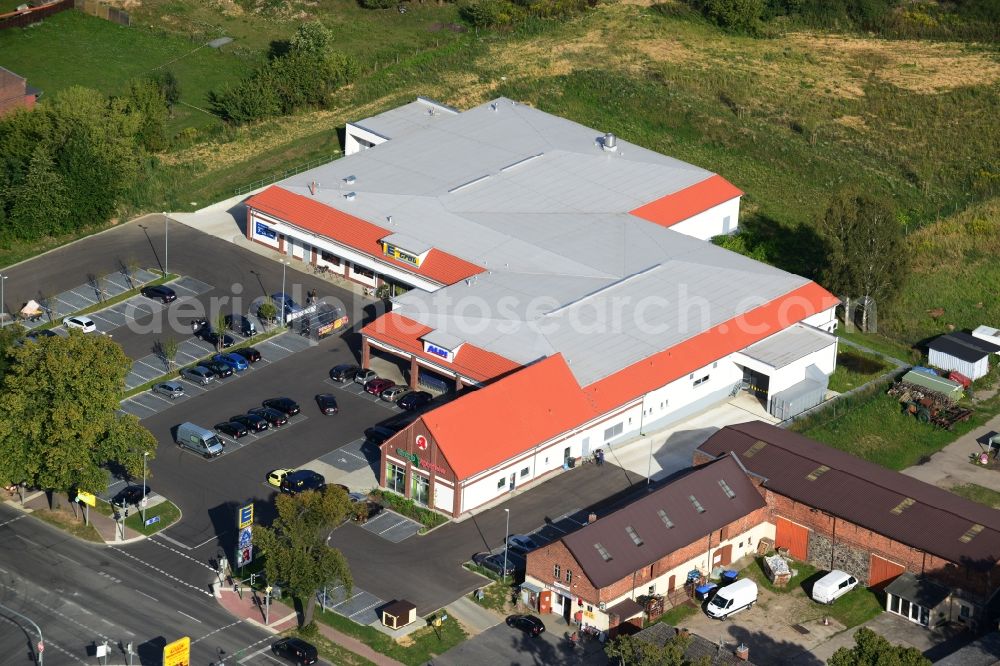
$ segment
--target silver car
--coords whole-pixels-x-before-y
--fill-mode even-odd
[[[359,369],[354,376],[354,382],[363,386],[369,381],[378,378],[377,373],[369,369]]]
[[[385,390],[379,395],[381,399],[388,402],[395,402],[408,393],[412,391],[409,387],[396,385]]]
[[[161,382],[153,386],[153,392],[174,399],[181,397],[185,395],[185,390],[183,385],[176,381]]]
[[[181,371],[181,376],[197,384],[206,385],[214,380],[214,373],[210,370],[201,366],[194,366],[196,367],[186,368]]]

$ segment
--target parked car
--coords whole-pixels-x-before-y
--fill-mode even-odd
[[[256,334],[256,327],[252,320],[242,315],[226,315],[224,318],[224,324],[226,328],[235,332],[244,337],[251,337]]]
[[[260,416],[249,414],[232,415],[229,420],[233,422],[239,423],[247,427],[249,431],[255,433],[264,431],[269,429],[269,424],[267,420]]]
[[[155,393],[174,399],[181,397],[185,395],[185,390],[183,385],[176,381],[168,381],[155,384],[152,389],[154,393]]]
[[[81,315],[66,317],[63,321],[64,326],[68,329],[77,329],[84,333],[88,333],[96,331],[96,325],[91,318]]]
[[[208,327],[200,329],[199,334],[204,341],[217,348],[220,346],[220,338],[221,340],[221,346],[223,349],[231,347],[235,344],[235,339],[231,336],[227,334],[220,334]]]
[[[339,409],[336,398],[335,396],[329,393],[324,393],[315,395],[315,399],[320,410],[325,415],[329,415],[338,413]]]
[[[820,603],[831,604],[837,599],[854,589],[858,584],[858,580],[853,576],[841,570],[832,570],[814,583],[812,588],[811,595],[814,600]]]
[[[176,300],[177,297],[175,292],[172,288],[162,285],[156,285],[144,287],[139,291],[145,297],[160,301],[165,304]]]
[[[250,409],[247,413],[251,415],[255,415],[265,419],[271,427],[278,427],[287,424],[288,418],[285,414],[274,409],[263,407]]]
[[[318,654],[317,649],[312,645],[300,639],[292,637],[287,637],[279,640],[272,644],[271,649],[274,655],[285,659],[300,666],[308,666],[317,662]]]
[[[244,424],[234,421],[226,421],[215,425],[214,428],[216,431],[229,436],[235,439],[245,436],[249,433],[249,428]]]
[[[311,490],[322,490],[325,486],[325,478],[321,475],[314,471],[306,469],[287,473],[281,480],[279,488],[282,492],[289,493],[296,493]]]
[[[275,469],[268,473],[267,478],[268,484],[280,488],[282,479],[288,474],[295,471],[290,469]]]
[[[705,611],[710,617],[721,620],[742,610],[752,608],[757,601],[758,591],[756,583],[749,578],[745,578],[720,588],[705,607]]]
[[[232,370],[236,372],[241,372],[245,370],[249,367],[248,362],[242,356],[231,353],[221,353],[213,356],[211,361],[224,364]]]
[[[57,333],[50,329],[43,329],[29,332],[25,337],[29,340],[36,341],[42,338],[54,337],[58,337]]]
[[[359,368],[354,375],[354,382],[363,386],[373,379],[377,379],[378,375],[373,370],[367,369]]]
[[[379,446],[388,439],[397,434],[397,431],[383,426],[373,426],[364,431],[365,437],[367,442],[375,446]]]
[[[413,411],[421,408],[430,403],[433,399],[433,395],[425,391],[415,391],[406,394],[398,400],[397,405],[408,411]]]
[[[115,506],[122,507],[129,505],[133,505],[138,506],[143,497],[150,495],[151,492],[148,486],[136,485],[129,485],[115,495],[111,500],[111,504]]]
[[[214,381],[215,376],[212,371],[199,365],[190,368],[186,368],[180,371],[181,376],[197,384],[204,385]]]
[[[286,397],[279,397],[262,401],[262,406],[276,410],[283,413],[289,417],[300,413],[300,407],[296,402]]]
[[[376,378],[366,383],[364,386],[365,391],[370,394],[379,397],[384,390],[395,386],[395,382],[391,380],[383,378]]]
[[[249,363],[255,363],[261,359],[261,355],[259,351],[253,347],[244,347],[239,349],[234,350],[232,354],[238,355],[244,358]]]
[[[506,617],[506,622],[508,626],[518,629],[531,636],[537,636],[545,631],[544,623],[538,618],[532,615],[525,615],[519,614]]]
[[[302,307],[297,304],[288,294],[282,292],[278,292],[270,295],[276,306],[280,307],[284,305],[285,315],[301,311]]]
[[[329,373],[331,380],[340,382],[344,382],[352,379],[361,368],[359,366],[351,364],[341,364],[332,368]]]
[[[398,385],[394,385],[383,390],[380,394],[381,399],[390,402],[395,402],[412,391],[409,387]]]
[[[494,573],[499,576],[513,576],[517,570],[515,559],[509,553],[506,564],[506,569],[504,569],[504,558],[503,553],[495,554],[486,552],[473,555],[472,562]],[[502,573],[506,570],[506,574]]]
[[[198,362],[197,366],[205,368],[212,372],[217,377],[222,378],[232,376],[233,372],[230,366],[224,363],[211,360],[204,360]]]
[[[517,534],[508,535],[507,542],[508,549],[516,553],[525,554],[538,548],[540,545],[528,536]]]

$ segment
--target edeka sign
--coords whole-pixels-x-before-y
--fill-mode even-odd
[[[263,223],[258,221],[256,223],[254,235],[270,239],[275,239],[277,235],[275,231]]]
[[[425,460],[401,448],[397,448],[396,453],[401,457],[411,462],[416,467],[434,472],[440,475],[447,475],[448,471],[443,467]]]

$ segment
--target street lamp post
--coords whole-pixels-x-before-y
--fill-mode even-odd
[[[163,213],[165,225],[165,248],[164,271],[164,277],[166,277],[169,272],[168,268],[169,250],[169,218],[165,212]]]
[[[505,583],[506,579],[506,573],[508,557],[509,528],[510,508],[505,508],[504,510],[506,514],[506,523],[504,543],[504,563],[502,573],[503,582]]]
[[[33,620],[4,605],[0,604],[0,608],[23,619],[32,625],[35,629],[39,637],[39,641],[36,647],[38,660],[37,662],[38,666],[43,666],[44,641],[41,629]]]
[[[281,260],[282,266],[282,287],[281,292],[282,296],[281,311],[281,323],[284,324],[286,312],[285,311],[287,300],[287,296],[285,293],[285,285],[286,267],[290,263],[283,259]]]
[[[0,323],[0,327],[6,326],[7,320],[4,295],[4,283],[9,277],[5,275],[0,275],[0,318],[2,318],[2,323]]]
[[[148,455],[148,451],[143,451],[143,493],[141,505],[141,517],[144,525],[145,523],[146,495],[146,460]]]

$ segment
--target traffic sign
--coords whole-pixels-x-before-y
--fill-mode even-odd
[[[78,491],[75,501],[84,503],[90,506],[96,506],[96,498],[94,494],[84,491]]]
[[[166,645],[163,650],[163,666],[189,666],[190,662],[190,647],[191,641],[190,637],[183,637],[175,641]]]
[[[242,529],[252,525],[253,521],[253,503],[240,508],[238,519],[239,523],[239,528]]]

